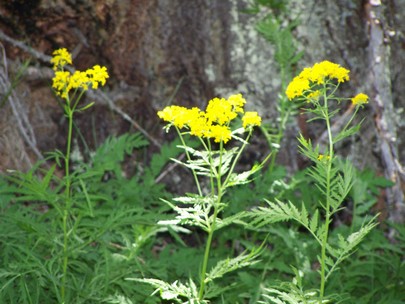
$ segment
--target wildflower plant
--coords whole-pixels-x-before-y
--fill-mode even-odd
[[[173,127],[176,131],[182,144],[179,148],[183,149],[187,158],[186,162],[174,160],[189,169],[193,176],[198,193],[175,198],[173,202],[165,201],[177,214],[175,220],[162,221],[158,224],[175,227],[180,226],[195,226],[203,230],[207,237],[197,285],[192,279],[187,283],[169,283],[154,279],[132,279],[150,284],[156,287],[162,298],[180,303],[184,298],[188,299],[187,303],[206,303],[211,294],[207,290],[207,286],[227,273],[256,263],[261,249],[254,249],[249,252],[245,251],[235,258],[230,258],[219,262],[209,270],[208,266],[214,233],[220,229],[232,224],[243,224],[244,211],[225,218],[220,214],[231,202],[224,201],[224,195],[229,187],[242,184],[248,183],[250,177],[262,167],[263,163],[254,165],[249,171],[241,173],[235,173],[235,167],[242,153],[248,144],[255,126],[261,126],[261,118],[257,112],[245,112],[244,108],[246,101],[240,93],[227,98],[215,98],[209,101],[205,111],[195,107],[189,108],[174,105],[169,106],[158,112],[158,116],[167,123],[165,127],[166,131]],[[194,149],[186,144],[189,136],[197,137],[201,144],[201,150]],[[233,139],[241,144],[228,149],[227,145]],[[208,178],[208,187],[203,182],[203,178]]]
[[[368,96],[361,93],[352,98],[345,98],[337,96],[337,91],[341,84],[349,80],[349,71],[337,64],[327,61],[323,61],[305,69],[291,81],[286,90],[286,96],[291,101],[299,103],[304,106],[304,111],[312,116],[308,121],[321,120],[325,123],[328,139],[327,147],[322,152],[319,145],[313,146],[311,140],[307,139],[302,135],[299,136],[299,148],[302,154],[311,160],[313,164],[308,172],[316,188],[321,192],[322,200],[313,204],[318,206],[313,214],[309,214],[304,204],[299,208],[290,202],[286,203],[279,201],[272,202],[267,201],[269,207],[261,207],[253,212],[254,216],[253,225],[260,227],[279,221],[294,220],[308,230],[320,247],[320,252],[318,256],[320,281],[317,295],[312,291],[301,299],[305,303],[309,294],[320,304],[327,300],[325,293],[326,284],[333,272],[337,270],[340,264],[352,254],[355,248],[362,240],[376,225],[375,218],[363,224],[359,231],[352,233],[346,237],[339,234],[337,240],[333,240],[330,235],[330,229],[334,215],[343,209],[342,204],[352,188],[354,179],[354,168],[350,162],[339,159],[335,152],[335,144],[340,141],[356,133],[360,129],[360,124],[353,124],[354,118],[362,107],[368,103]],[[335,107],[350,100],[354,110],[347,123],[336,134],[332,132],[331,122],[340,109]],[[295,298],[297,294],[293,296],[286,291],[276,291],[270,288],[264,298],[275,300],[276,298],[285,300]],[[298,271],[291,290],[301,290],[302,285],[298,286],[298,282],[303,282],[302,272]]]

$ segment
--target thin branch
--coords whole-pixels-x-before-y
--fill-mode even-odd
[[[9,104],[10,104],[12,111],[17,123],[18,128],[21,134],[25,141],[39,159],[44,159],[41,153],[37,147],[37,143],[35,133],[29,120],[28,116],[21,103],[16,93],[12,89],[7,98]],[[8,78],[7,69],[7,61],[3,45],[0,44],[1,53],[3,60],[3,65],[0,71],[0,88],[2,92],[7,92],[12,86],[12,85]]]

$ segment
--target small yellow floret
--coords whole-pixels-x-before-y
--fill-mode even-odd
[[[53,65],[53,69],[56,70],[61,67],[65,66],[67,64],[72,64],[72,60],[71,55],[67,50],[66,48],[60,48],[62,49],[55,50],[52,55],[53,55],[51,62]]]
[[[364,93],[360,93],[351,99],[353,105],[360,105],[367,104],[368,102],[369,97],[365,94]]]
[[[233,111],[233,108],[231,103],[227,100],[223,98],[213,98],[213,99],[209,101],[205,112],[208,119],[211,123],[217,123],[220,125],[226,125],[232,120],[237,117],[237,113]]]
[[[216,125],[212,125],[209,129],[208,133],[206,135],[207,138],[213,138],[215,142],[219,143],[220,142],[222,141],[225,145],[231,138],[231,131],[229,127],[228,126]]]
[[[310,84],[308,80],[308,79],[298,76],[293,79],[293,80],[288,86],[286,90],[286,94],[289,100],[291,100],[295,98],[295,97],[299,97],[303,95],[304,92],[310,88]]]
[[[249,126],[253,127],[254,126],[260,126],[261,124],[261,118],[258,114],[257,112],[246,112],[244,116],[242,117],[243,127],[244,128],[248,127]]]
[[[330,160],[330,156],[328,155],[319,154],[317,158],[319,161],[326,160]]]
[[[244,111],[244,105],[246,104],[246,100],[243,98],[242,94],[234,94],[236,95],[232,95],[228,98],[228,102],[232,105],[233,109],[234,112],[239,113],[243,113]]]
[[[99,84],[103,86],[106,82],[106,79],[110,77],[109,76],[106,67],[100,67],[99,65],[95,65],[92,69],[88,69],[86,72],[86,73],[89,78],[89,80],[93,89],[97,89],[99,85]]]

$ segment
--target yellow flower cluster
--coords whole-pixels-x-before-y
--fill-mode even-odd
[[[194,107],[190,109],[179,106],[168,106],[156,114],[163,120],[180,129],[184,127],[188,128],[191,135],[203,138],[212,138],[217,143],[221,142],[226,143],[232,138],[232,132],[230,126],[230,122],[236,118],[239,113],[243,114],[246,101],[241,94],[231,95],[228,99],[222,98],[214,98],[209,101],[204,112],[198,108]],[[261,119],[257,112],[247,112],[242,117],[243,125],[244,129],[255,126],[260,126]]]
[[[360,105],[367,104],[368,102],[369,97],[365,94],[364,93],[360,93],[351,99],[353,105]]]
[[[327,61],[322,61],[324,62],[317,63],[313,66],[309,68],[304,68],[302,72],[291,81],[286,90],[286,95],[290,100],[296,97],[300,97],[307,93],[311,92],[311,88],[316,85],[320,85],[325,84],[328,80],[335,79],[340,83],[344,82],[349,80],[349,73],[350,71],[344,68],[337,64]]]
[[[53,56],[51,60],[52,65],[53,63],[53,68],[55,71],[64,66],[68,64],[72,64],[72,60],[71,55],[67,50],[66,48],[63,48],[56,50],[53,52]]]
[[[101,85],[101,86],[105,85],[106,81],[109,76],[106,67],[101,67],[97,64],[92,68],[85,71],[76,71],[72,74],[68,71],[64,70],[65,65],[72,64],[71,54],[64,48],[62,48],[53,52],[53,56],[51,60],[55,74],[52,86],[55,90],[57,94],[64,98],[68,98],[70,90],[81,89],[85,91],[89,89],[89,87],[96,89]]]
[[[251,126],[260,126],[261,124],[261,118],[258,114],[257,112],[246,112],[244,116],[242,117],[243,127],[246,128],[250,125]]]

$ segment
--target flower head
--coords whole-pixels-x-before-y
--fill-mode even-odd
[[[243,128],[251,127],[256,126],[260,126],[261,124],[261,118],[258,114],[257,112],[246,112],[244,116],[242,118]]]
[[[226,144],[231,138],[231,131],[229,127],[228,126],[216,125],[211,125],[205,137],[214,139],[214,141],[218,143],[222,141],[223,142]]]
[[[298,76],[293,79],[293,80],[288,86],[286,90],[286,94],[289,100],[291,100],[295,98],[295,97],[299,97],[303,95],[304,92],[310,89],[310,83],[308,79],[303,77]]]
[[[53,81],[52,86],[57,94],[62,96],[62,98],[66,98],[67,96],[68,90],[67,92],[67,87],[69,83],[70,76],[70,72],[66,71],[56,71],[54,76],[52,80]]]
[[[220,125],[226,125],[232,120],[237,117],[237,113],[233,111],[233,107],[231,103],[227,100],[223,98],[214,98],[208,102],[205,113],[206,113],[206,116],[211,123],[217,123]]]
[[[312,88],[315,86],[324,84],[331,80],[337,80],[338,84],[349,80],[349,73],[350,71],[346,69],[335,63],[327,61],[323,61],[319,63],[315,63],[312,67],[304,68],[300,74],[293,79],[287,87],[286,94],[289,100],[291,100],[297,97],[304,97],[309,98],[305,95]],[[315,96],[311,96],[312,99]]]
[[[351,99],[353,105],[360,105],[367,104],[368,102],[369,97],[365,94],[364,93],[360,93]]]
[[[72,64],[72,60],[71,55],[67,50],[66,48],[63,48],[56,50],[52,53],[53,55],[51,62],[53,65],[53,69],[56,70],[60,68],[65,66],[67,64]]]
[[[183,126],[187,123],[188,119],[186,114],[188,110],[187,108],[179,106],[170,106],[166,107],[161,111],[157,113],[159,117],[165,121],[172,123],[174,125],[179,128],[183,128]]]
[[[76,71],[72,74],[68,71],[63,70],[66,64],[72,64],[71,54],[64,48],[62,48],[53,52],[54,57],[50,60],[54,65],[55,75],[52,80],[53,82],[52,86],[55,90],[55,92],[63,98],[68,98],[70,90],[80,89],[85,91],[89,89],[90,85],[93,89],[97,89],[101,85],[105,85],[106,81],[109,76],[106,67],[101,67],[98,65],[96,65],[92,68],[85,71]]]
[[[90,82],[93,89],[97,89],[99,85],[99,84],[103,86],[106,82],[106,79],[110,77],[109,76],[106,67],[100,67],[100,65],[95,65],[92,69],[88,69],[86,72]]]
[[[231,105],[233,107],[233,111],[239,113],[243,113],[244,111],[244,109],[243,109],[246,102],[246,101],[242,96],[242,94],[234,94],[236,95],[231,95],[228,99],[228,101]]]
[[[346,69],[335,63],[328,61],[322,61],[324,62],[317,63],[311,68],[310,73],[309,80],[315,83],[320,84],[324,83],[326,79],[335,79],[339,82],[344,82],[349,80],[349,73],[350,71]]]

